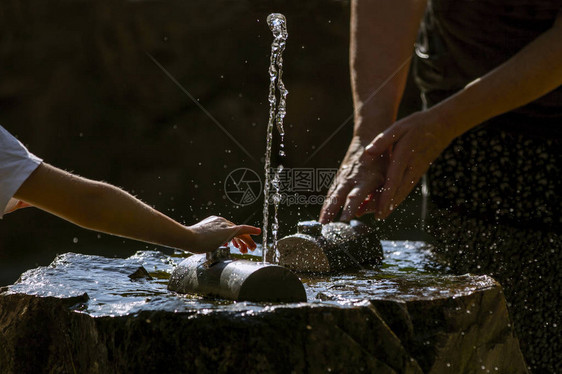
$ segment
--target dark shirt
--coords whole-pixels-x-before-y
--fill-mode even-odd
[[[484,75],[507,60],[552,26],[558,13],[562,8],[562,0],[429,0],[427,11],[421,27],[417,43],[414,69],[416,81],[430,106],[453,94],[475,79]],[[528,134],[534,136],[562,137],[562,85],[533,102],[491,120],[486,123],[509,131]]]

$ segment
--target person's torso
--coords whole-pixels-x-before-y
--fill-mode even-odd
[[[468,83],[492,70],[507,60],[551,27],[562,6],[562,0],[429,0],[425,18],[421,27],[417,43],[414,69],[418,86],[433,102],[438,101],[461,89]],[[555,90],[531,103],[515,110],[511,113],[526,119],[540,119],[549,124],[555,121],[562,129],[562,85]]]

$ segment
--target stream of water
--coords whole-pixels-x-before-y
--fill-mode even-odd
[[[285,48],[286,42],[288,36],[285,16],[278,13],[272,13],[267,18],[267,22],[273,34],[274,38],[271,48],[271,53],[269,71],[270,81],[268,101],[270,105],[269,118],[267,129],[265,161],[264,205],[263,208],[263,238],[262,242],[264,247],[263,256],[263,261],[276,263],[278,258],[277,243],[277,238],[279,226],[278,217],[278,210],[281,197],[280,192],[280,175],[283,170],[283,166],[281,163],[272,174],[271,157],[273,144],[273,127],[276,126],[280,136],[280,143],[279,156],[285,156],[284,147],[284,136],[285,132],[283,124],[284,118],[286,114],[286,98],[288,93],[282,80],[283,66],[283,61],[282,54]],[[272,188],[274,192],[272,197],[274,210],[273,221],[271,225],[272,242],[272,246],[269,248],[269,226],[270,192]],[[277,99],[277,91],[279,95],[279,99]]]

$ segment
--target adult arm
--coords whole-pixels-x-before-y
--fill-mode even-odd
[[[354,132],[349,148],[335,180],[329,191],[320,215],[320,221],[326,223],[336,218],[340,210],[345,206],[340,219],[349,220],[367,195],[382,186],[388,160],[383,157],[372,159],[361,158],[365,146],[369,144],[374,137],[389,127],[395,120],[407,77],[415,40],[426,5],[426,0],[353,0],[351,4],[350,57],[351,80],[354,108]]]
[[[237,225],[221,217],[212,216],[192,226],[184,226],[147,205],[121,189],[106,183],[94,181],[74,175],[44,163],[42,163],[26,180],[14,195],[16,199],[32,205],[85,228],[106,233],[197,253],[211,251],[234,238],[236,243],[243,250],[256,247],[250,235],[259,234],[260,229],[245,225]]]
[[[376,137],[363,156],[368,159],[377,158],[392,147],[389,166],[383,190],[377,201],[373,200],[367,203],[359,213],[375,211],[377,218],[386,218],[394,208],[403,201],[430,165],[453,139],[488,119],[526,104],[553,90],[562,84],[562,13],[560,10],[553,26],[505,62],[487,74],[472,82],[453,96],[426,111],[415,113],[397,122]]]

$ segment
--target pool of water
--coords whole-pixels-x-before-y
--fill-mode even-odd
[[[194,311],[201,313],[215,312],[219,310],[251,313],[278,306],[280,304],[240,302],[205,298],[195,295],[182,295],[167,290],[167,283],[173,268],[189,255],[179,252],[169,256],[158,251],[141,251],[125,259],[70,253],[61,254],[49,266],[32,269],[25,272],[16,283],[8,287],[7,293],[24,293],[42,296],[65,297],[80,296],[87,292],[89,300],[75,305],[76,310],[95,316],[116,316],[135,313],[145,310],[163,310],[179,312]],[[306,276],[301,278],[306,288],[308,303],[352,306],[367,299],[378,298],[409,300],[415,298],[456,296],[488,285],[489,280],[484,277],[462,277],[445,275],[445,269],[439,267],[432,258],[429,248],[422,242],[398,241],[383,241],[384,259],[382,266],[375,268],[368,268],[352,273],[324,276]],[[130,279],[129,275],[142,266],[147,270],[151,278]],[[250,255],[243,255],[233,249],[234,256],[259,261],[262,255],[259,248]]]

